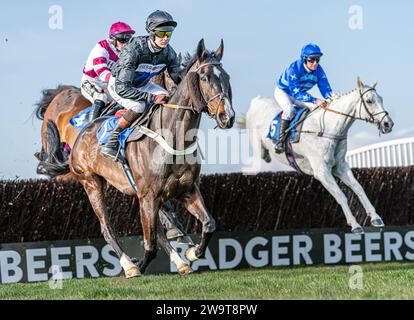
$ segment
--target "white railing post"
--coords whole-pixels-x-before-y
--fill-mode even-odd
[[[391,146],[387,146],[386,149],[387,147],[386,151],[387,149],[387,164],[388,166],[392,166],[391,159]]]
[[[397,146],[393,145],[391,147],[392,152],[391,153],[391,158],[392,162],[391,162],[393,167],[396,166],[396,147]]]
[[[375,166],[378,167],[382,167],[381,160],[380,151],[381,147],[380,149],[379,147],[375,149],[375,155],[376,161]]]
[[[381,152],[382,166],[385,167],[387,166],[386,162],[385,153],[385,147],[381,147]]]
[[[407,145],[406,143],[402,145],[403,149],[403,160],[401,165],[406,166],[408,166],[408,158]]]

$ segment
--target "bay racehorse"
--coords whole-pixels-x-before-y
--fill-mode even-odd
[[[80,89],[76,87],[67,85],[60,85],[55,89],[46,89],[42,91],[42,99],[37,103],[37,107],[34,113],[38,119],[42,121],[41,134],[42,147],[41,151],[35,154],[39,161],[37,169],[37,173],[62,182],[70,182],[77,181],[69,170],[69,165],[68,161],[70,152],[80,132],[70,122],[71,119],[84,109],[90,106],[90,102],[82,95]],[[175,237],[181,234],[185,236],[185,232],[174,214],[170,203],[166,203],[159,212],[160,219],[166,231],[174,231],[168,235]],[[175,85],[167,71],[165,71],[151,79],[151,81],[165,88],[170,92],[174,89]],[[160,235],[158,239],[160,246],[168,253],[171,251],[169,241],[165,236],[164,232],[160,229]],[[178,59],[181,61],[181,54]]]
[[[198,152],[188,157],[171,155],[154,140],[147,137],[140,141],[132,141],[127,144],[126,156],[138,188],[138,193],[133,190],[125,175],[121,164],[101,156],[96,135],[104,119],[100,118],[88,125],[78,136],[71,151],[69,161],[69,169],[75,178],[84,186],[92,206],[100,222],[104,238],[116,253],[127,277],[137,276],[145,272],[148,265],[156,256],[156,239],[164,234],[156,231],[160,229],[157,213],[164,202],[174,199],[182,203],[190,213],[202,223],[202,237],[199,245],[191,247],[186,251],[186,257],[192,262],[204,256],[206,249],[215,227],[215,221],[206,208],[199,187],[200,160]],[[235,117],[232,102],[230,79],[221,63],[224,48],[222,40],[220,47],[214,52],[206,50],[203,39],[198,44],[196,54],[188,60],[182,75],[183,79],[170,99],[168,106],[160,107],[154,111],[149,127],[153,131],[164,137],[171,147],[184,151],[195,143],[202,113],[205,112],[215,119],[218,126],[223,129],[232,127]],[[108,218],[103,196],[103,189],[105,181],[127,195],[138,196],[140,207],[140,216],[144,238],[144,257],[138,268],[122,250]],[[167,241],[166,245],[171,259],[182,273],[192,271]]]
[[[345,195],[336,182],[334,177],[338,178],[357,195],[371,221],[371,225],[375,227],[383,227],[384,223],[367,197],[362,187],[355,178],[345,158],[347,150],[347,133],[355,120],[364,120],[377,126],[381,133],[390,133],[393,126],[393,121],[383,107],[383,98],[376,92],[375,85],[366,87],[358,77],[357,88],[349,93],[339,96],[334,96],[328,106],[318,108],[310,112],[308,116],[303,123],[302,134],[299,143],[291,144],[299,168],[303,173],[315,176],[332,195],[340,205],[345,215],[347,223],[352,229],[352,233],[363,233],[363,229],[357,222],[350,209]],[[237,118],[237,126],[248,130],[249,139],[257,159],[262,157],[267,163],[271,161],[270,153],[274,155],[277,160],[285,164],[289,164],[284,154],[276,154],[273,143],[267,136],[270,124],[273,119],[281,110],[274,99],[258,97],[252,100],[246,116]]]

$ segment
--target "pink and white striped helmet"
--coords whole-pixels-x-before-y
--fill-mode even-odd
[[[123,22],[117,22],[113,24],[112,23],[109,34],[110,37],[120,34],[134,34],[135,32],[129,25]]]

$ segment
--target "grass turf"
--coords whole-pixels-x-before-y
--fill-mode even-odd
[[[349,284],[351,276],[349,266],[320,266],[289,268],[271,268],[223,271],[215,271],[191,274],[183,277],[178,275],[150,275],[137,278],[127,279],[121,277],[111,278],[83,279],[64,280],[62,289],[50,289],[48,282],[24,284],[14,284],[0,285],[0,299],[149,299],[153,300],[174,299],[275,299],[414,299],[414,263],[401,263],[393,262],[388,263],[362,264],[363,278],[363,289],[350,289]]]

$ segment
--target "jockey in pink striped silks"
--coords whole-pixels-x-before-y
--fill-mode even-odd
[[[117,22],[111,26],[108,39],[101,41],[94,46],[89,55],[83,70],[83,75],[81,81],[81,89],[82,95],[92,103],[92,110],[89,115],[89,121],[91,121],[99,116],[100,113],[111,99],[107,91],[108,82],[111,76],[111,69],[116,61],[117,61],[121,50],[130,40],[135,32],[129,25],[123,22]]]

